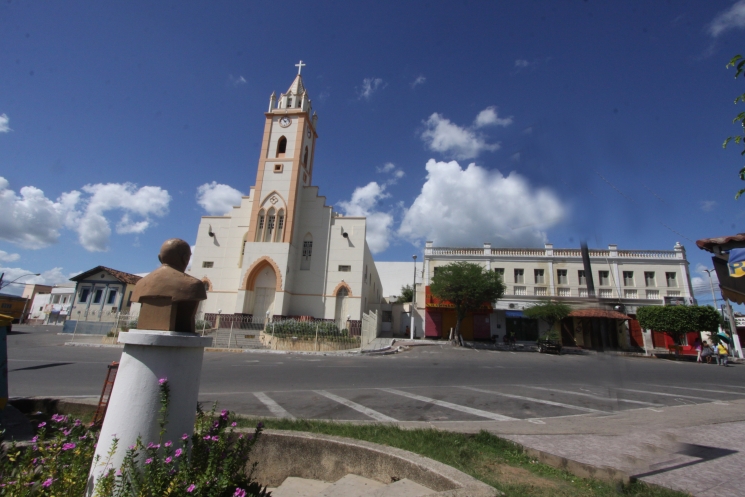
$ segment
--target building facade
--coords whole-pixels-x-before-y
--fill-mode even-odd
[[[27,324],[61,325],[68,318],[74,297],[75,293],[75,284],[67,284],[63,285],[56,285],[52,288],[50,293],[38,293],[34,298],[30,308],[27,319]]]
[[[206,314],[230,314],[250,316],[254,322],[263,323],[267,318],[289,316],[333,319],[343,328],[347,321],[360,321],[362,313],[381,300],[382,290],[374,261],[366,241],[367,224],[365,217],[344,217],[325,204],[326,198],[318,195],[318,187],[312,185],[318,120],[299,72],[287,91],[278,97],[271,95],[265,122],[255,184],[231,212],[223,216],[204,216],[199,225],[190,274],[204,282],[208,297],[199,309]]]
[[[422,317],[426,336],[432,338],[446,337],[455,325],[455,312],[429,294],[429,284],[438,267],[457,261],[474,262],[500,274],[506,287],[503,298],[469,315],[463,323],[462,332],[465,339],[478,340],[502,340],[506,334],[514,336],[518,341],[534,341],[548,328],[545,323],[525,318],[522,311],[529,306],[549,300],[568,304],[575,311],[562,324],[562,340],[564,344],[588,348],[645,348],[667,345],[657,342],[665,338],[641,330],[634,318],[637,308],[642,306],[687,303],[694,304],[689,267],[684,247],[677,243],[671,251],[647,250],[619,250],[616,245],[609,245],[607,250],[589,249],[589,256],[596,297],[588,296],[587,277],[580,249],[555,249],[551,243],[541,249],[525,248],[492,248],[488,242],[482,248],[458,248],[436,247],[428,241],[425,249],[424,288],[419,288],[417,310]]]

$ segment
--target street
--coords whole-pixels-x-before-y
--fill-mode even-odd
[[[559,356],[524,352],[497,352],[432,345],[416,347],[404,353],[385,356],[330,356],[260,353],[207,352],[204,357],[200,399],[206,406],[217,400],[219,407],[254,416],[366,421],[438,422],[511,421],[524,420],[534,422],[549,418],[595,416],[644,409],[659,410],[668,407],[709,403],[713,409],[725,402],[745,398],[745,367],[737,364],[728,368],[694,363],[600,354]],[[99,396],[106,372],[106,365],[120,358],[121,348],[63,346],[69,337],[56,335],[60,327],[19,327],[9,338],[9,385],[11,397],[48,396],[52,397]]]

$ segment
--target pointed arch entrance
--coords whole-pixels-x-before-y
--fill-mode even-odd
[[[269,260],[265,260],[258,261],[249,271],[246,280],[246,304],[244,307],[248,313],[253,314],[253,323],[265,323],[267,319],[267,314],[270,318],[274,313],[274,307],[276,292],[279,287],[279,278],[276,265]]]
[[[344,285],[339,285],[336,290],[335,315],[335,323],[340,330],[347,328],[348,304],[349,296],[350,292],[348,287],[345,283]]]

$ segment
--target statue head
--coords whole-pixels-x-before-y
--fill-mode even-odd
[[[187,267],[191,257],[191,249],[188,243],[181,239],[174,238],[165,241],[161,247],[158,258],[161,263],[169,266],[183,273]]]

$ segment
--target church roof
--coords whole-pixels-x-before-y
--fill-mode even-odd
[[[306,91],[300,74],[298,74],[291,85],[286,94],[293,94],[298,95],[303,93]]]

